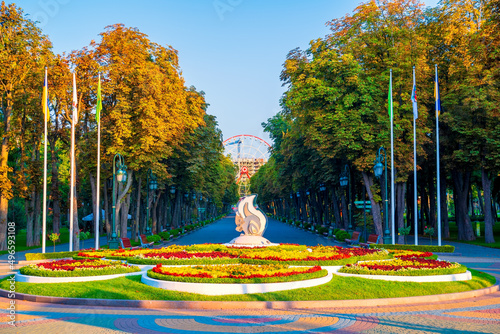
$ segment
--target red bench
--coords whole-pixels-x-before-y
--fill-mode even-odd
[[[360,246],[364,248],[369,248],[369,245],[372,244],[378,244],[380,240],[380,235],[374,234],[370,234],[366,242],[364,243],[360,243]]]
[[[154,242],[148,242],[147,239],[146,235],[142,234],[140,236],[141,247],[145,248],[149,248],[153,246]]]
[[[124,250],[125,248],[136,249],[141,247],[133,247],[130,242],[130,239],[128,238],[120,238],[120,242],[121,246]]]
[[[353,233],[351,239],[345,239],[345,242],[349,245],[359,244],[359,241],[361,233],[356,231],[354,232]]]

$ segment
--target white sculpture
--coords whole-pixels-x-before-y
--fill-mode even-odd
[[[260,210],[255,207],[253,203],[257,195],[251,195],[241,199],[238,204],[237,209],[235,221],[237,226],[236,230],[240,232],[244,232],[245,235],[253,235],[262,236],[266,228],[267,223],[267,219],[264,213]]]
[[[266,246],[277,245],[270,242],[270,241],[262,237],[263,234],[267,226],[267,217],[261,210],[255,207],[254,202],[257,195],[251,195],[242,198],[238,203],[235,220],[236,226],[237,224],[236,230],[243,233],[238,237],[232,240],[228,245],[253,246]]]

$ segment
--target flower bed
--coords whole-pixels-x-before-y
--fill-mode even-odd
[[[89,257],[104,257],[111,259],[128,260],[129,263],[154,265],[159,263],[171,265],[240,263],[253,264],[268,264],[285,262],[289,265],[305,265],[309,266],[320,265],[340,265],[348,263],[354,263],[360,260],[388,259],[391,255],[385,250],[356,248],[349,248],[325,246],[308,247],[301,245],[288,244],[269,247],[230,247],[218,244],[200,244],[202,245],[184,246],[174,245],[160,249],[119,250],[102,252],[80,252],[78,256]]]
[[[288,282],[304,280],[323,277],[327,276],[328,272],[319,266],[309,267],[290,267],[284,264],[258,265],[239,264],[174,267],[165,267],[159,264],[156,267],[148,271],[147,275],[152,278],[161,280],[170,281],[201,283],[234,283],[238,284],[259,283],[265,283]]]
[[[20,273],[23,275],[49,277],[68,277],[91,276],[109,275],[126,273],[139,272],[139,268],[135,266],[130,266],[119,261],[85,259],[83,260],[62,260],[33,264],[20,268]]]
[[[380,275],[403,276],[420,276],[441,275],[445,275],[465,273],[467,269],[466,267],[458,263],[413,257],[402,258],[396,259],[380,261],[365,261],[354,264],[347,264],[337,272],[344,273],[366,275]]]
[[[243,263],[263,264],[266,263],[279,263],[284,261],[290,265],[326,265],[331,266],[349,263],[354,263],[362,259],[388,259],[388,251],[382,250],[355,248],[346,248],[335,246],[331,247],[327,246],[317,246],[303,249],[299,247],[282,250],[278,248],[270,248],[257,250],[253,252],[245,252],[239,256]]]

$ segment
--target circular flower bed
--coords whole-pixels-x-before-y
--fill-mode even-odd
[[[405,257],[390,260],[376,261],[365,261],[354,264],[347,264],[339,270],[340,273],[344,273],[366,275],[382,275],[405,276],[419,276],[442,275],[465,273],[467,269],[466,267],[458,263],[454,263],[446,261],[442,261],[417,257]]]
[[[201,283],[236,283],[240,284],[249,283],[264,283],[287,282],[297,281],[323,277],[327,275],[327,271],[318,266],[310,267],[290,267],[284,264],[257,265],[241,264],[217,265],[174,267],[165,267],[159,264],[156,267],[148,271],[147,275],[152,278],[160,280]]]
[[[20,268],[20,273],[24,275],[48,277],[69,277],[90,276],[94,276],[118,274],[136,272],[141,270],[135,266],[130,266],[119,261],[87,259],[81,260],[60,260],[35,264],[31,264],[27,266]]]

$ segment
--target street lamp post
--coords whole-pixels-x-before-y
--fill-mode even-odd
[[[116,227],[116,214],[115,210],[116,206],[116,181],[125,184],[127,180],[126,166],[124,163],[124,159],[121,154],[117,153],[113,159],[113,184],[112,207],[112,232],[111,239],[108,243],[109,249],[119,249],[119,241],[117,240]],[[115,160],[118,158],[118,161]]]
[[[149,196],[150,190],[156,191],[157,187],[157,182],[156,177],[152,172],[151,168],[149,168],[147,174],[147,200],[146,215],[147,213],[146,220],[146,232],[147,236],[153,234],[150,232],[152,232],[149,226]]]
[[[170,230],[171,226],[173,226],[174,214],[174,205],[176,188],[173,184],[170,188],[170,194],[174,195],[173,196],[170,207],[170,214],[171,218],[169,223],[167,219],[167,230]]]
[[[382,147],[380,147],[377,154],[374,167],[374,173],[376,177],[380,178],[384,170],[384,165],[381,164],[383,160],[385,164],[385,202],[384,211],[385,229],[383,239],[384,244],[391,244],[391,237],[388,225],[388,210],[387,187],[387,157],[386,150]],[[383,157],[381,151],[385,152]]]
[[[340,179],[340,183],[341,187],[345,188],[349,185],[349,190],[348,211],[348,215],[349,213],[348,221],[349,225],[348,228],[348,232],[351,233],[352,231],[352,214],[351,210],[352,194],[351,176],[349,167],[346,163],[344,170],[341,174]]]

